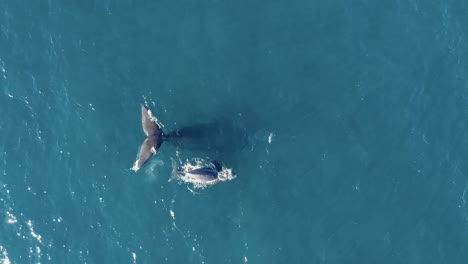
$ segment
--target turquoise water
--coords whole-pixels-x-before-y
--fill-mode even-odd
[[[181,1],[68,1],[42,1],[0,0],[0,262],[11,263],[466,263],[468,259],[468,179],[467,175],[468,51],[468,5],[462,1]],[[140,103],[147,103],[168,132],[185,126],[222,120],[229,125],[214,128],[222,136],[210,143],[213,149],[193,149],[166,143],[144,168],[137,172],[130,171],[144,136],[141,128]],[[172,159],[215,158],[236,172],[237,177],[202,189],[183,182],[169,181]]]

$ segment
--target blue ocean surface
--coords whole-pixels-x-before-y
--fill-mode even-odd
[[[46,1],[0,0],[0,263],[381,263],[468,263],[468,2],[455,0],[339,1],[292,0],[258,1],[183,0],[179,1],[119,0]],[[202,139],[181,144],[164,142],[156,154],[137,172],[131,170],[145,136],[142,129],[140,104],[146,104],[167,132],[202,124]],[[185,181],[170,181],[174,160],[179,165],[215,159],[232,172],[232,178],[202,188]]]

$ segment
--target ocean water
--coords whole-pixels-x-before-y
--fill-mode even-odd
[[[218,1],[140,1],[122,0],[44,1],[0,0],[0,263],[467,263],[468,259],[468,51],[468,4],[463,1],[444,0],[350,1]],[[184,127],[207,123],[204,140],[180,145],[164,142],[157,154],[138,172],[130,171],[144,137],[141,125],[140,103],[146,103],[168,132]],[[215,159],[234,172],[236,177],[201,189],[182,181],[170,181],[173,158],[182,164],[198,159]]]

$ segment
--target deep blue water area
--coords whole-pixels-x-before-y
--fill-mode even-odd
[[[284,1],[212,1],[50,0],[46,1],[0,0],[0,263],[402,263],[468,263],[468,136],[468,33],[468,4],[463,1],[384,0],[380,1]],[[131,170],[143,138],[140,104],[146,103],[167,133],[189,126],[203,125],[203,139],[182,144],[163,143],[157,154],[137,173]],[[170,181],[173,159],[182,164],[198,159],[215,159],[234,172],[236,177],[201,189],[182,181]]]

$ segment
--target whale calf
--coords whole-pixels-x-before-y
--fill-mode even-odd
[[[146,137],[141,146],[138,158],[135,162],[131,170],[137,171],[157,152],[161,145],[163,140],[163,134],[160,126],[158,123],[156,118],[152,115],[151,111],[142,104],[141,106],[142,120],[142,127]]]
[[[210,166],[191,170],[185,171],[177,167],[173,159],[173,175],[171,176],[171,180],[178,175],[180,175],[186,179],[190,181],[198,182],[203,183],[207,183],[212,182],[218,180],[218,175],[222,168],[221,164],[214,160],[211,162]]]

